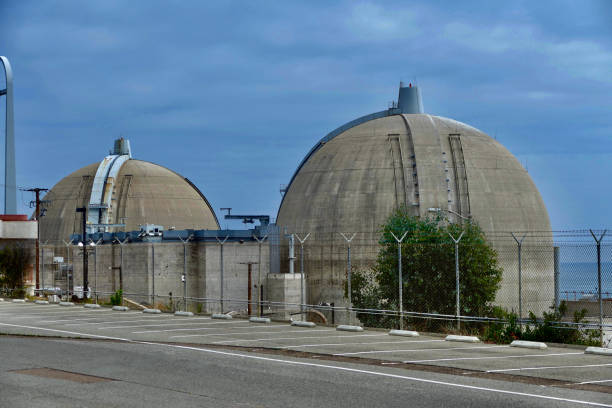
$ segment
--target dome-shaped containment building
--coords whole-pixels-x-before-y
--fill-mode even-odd
[[[376,260],[380,227],[396,208],[405,205],[414,216],[430,216],[434,212],[443,212],[452,223],[472,219],[480,225],[499,254],[500,265],[503,269],[503,281],[495,303],[518,311],[518,266],[515,243],[510,232],[534,231],[538,233],[538,249],[522,252],[523,315],[528,309],[538,313],[552,305],[553,297],[553,253],[550,223],[545,205],[531,178],[515,157],[498,142],[479,130],[451,119],[424,114],[419,91],[416,87],[401,86],[397,106],[353,120],[333,131],[318,142],[302,161],[286,189],[277,218],[277,224],[289,233],[312,234],[306,244],[308,302],[312,304],[325,303],[345,304],[344,285],[346,278],[346,242],[339,232],[349,236],[357,232],[352,245],[353,269],[372,265]],[[434,296],[455,296],[451,294],[430,294]],[[530,243],[527,238],[524,248]]]
[[[71,234],[81,234],[82,215],[74,210],[78,207],[87,207],[87,225],[88,233],[138,230],[140,225],[149,224],[161,225],[165,228],[188,229],[202,229],[217,230],[219,226],[216,216],[205,196],[186,178],[166,168],[153,163],[132,159],[129,141],[120,139],[115,142],[113,151],[100,162],[86,166],[65,177],[52,188],[45,196],[47,210],[45,216],[41,218],[40,227],[41,241],[50,245],[61,246],[63,241],[68,241]]]

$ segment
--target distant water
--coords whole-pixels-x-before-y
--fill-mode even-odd
[[[572,291],[592,293],[597,293],[598,284],[597,269],[597,262],[567,262],[569,263],[560,262],[560,275],[559,282],[562,299],[565,297],[564,291]],[[601,262],[602,288],[602,292],[608,292],[611,294],[608,297],[612,296],[612,262]],[[582,297],[579,293],[577,296]]]

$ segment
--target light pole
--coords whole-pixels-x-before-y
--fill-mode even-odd
[[[83,251],[83,288],[84,298],[88,297],[84,294],[88,292],[88,255],[87,251]],[[87,219],[87,207],[80,207],[76,209],[76,212],[82,213],[82,243],[87,242],[87,229],[86,225]]]
[[[87,244],[84,242],[78,242],[77,246],[82,250],[83,255],[84,259],[88,257],[88,251],[93,249],[94,253],[94,269],[95,273],[94,284],[94,292],[96,289],[97,276],[96,265],[96,252],[95,254],[96,244],[92,241]],[[89,298],[89,291],[88,282],[87,278],[84,278],[83,295],[83,299]],[[84,263],[85,266],[85,260]]]
[[[403,287],[402,264],[402,248],[401,244],[409,231],[405,231],[403,235],[399,238],[390,230],[391,235],[394,237],[398,244],[398,282],[399,290],[398,288],[399,296],[399,329],[403,331]]]

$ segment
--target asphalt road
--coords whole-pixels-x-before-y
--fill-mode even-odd
[[[43,406],[48,407],[204,407],[404,407],[408,406],[431,407],[545,407],[586,406],[590,403],[612,404],[612,396],[588,391],[574,390],[418,371],[335,362],[323,362],[285,357],[273,357],[247,352],[226,352],[170,345],[3,336],[0,340],[2,365],[0,371],[0,406],[13,407]],[[78,377],[71,378],[68,373],[78,373],[101,378]],[[41,370],[23,373],[19,371],[46,368],[41,377]]]
[[[38,403],[48,407],[93,406],[213,406],[318,407],[437,406],[612,406],[612,357],[585,355],[582,349],[553,347],[546,350],[529,350],[482,343],[468,344],[445,342],[441,337],[423,336],[415,338],[395,337],[379,331],[356,333],[337,332],[333,327],[297,328],[284,323],[258,324],[242,320],[216,321],[204,316],[180,318],[169,315],[146,315],[138,311],[114,312],[108,309],[92,310],[82,308],[0,302],[0,342],[0,407],[30,407]]]

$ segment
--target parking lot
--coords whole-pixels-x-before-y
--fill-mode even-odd
[[[585,354],[584,347],[570,346],[550,346],[544,350],[538,350],[483,343],[467,343],[446,341],[443,337],[421,335],[417,337],[390,336],[386,331],[368,330],[361,332],[344,332],[328,326],[308,328],[292,326],[285,322],[253,323],[243,319],[215,320],[208,316],[179,317],[169,314],[148,314],[134,310],[122,312],[108,308],[90,309],[79,306],[38,305],[31,303],[14,303],[0,300],[0,334],[51,336],[98,339],[117,341],[174,343],[222,348],[244,347],[246,351],[264,353],[289,353],[313,359],[333,359],[347,361],[354,359],[371,364],[427,370],[443,370],[465,376],[479,376],[488,375],[512,380],[547,384],[572,388],[585,388],[607,393],[612,392],[612,356]]]

